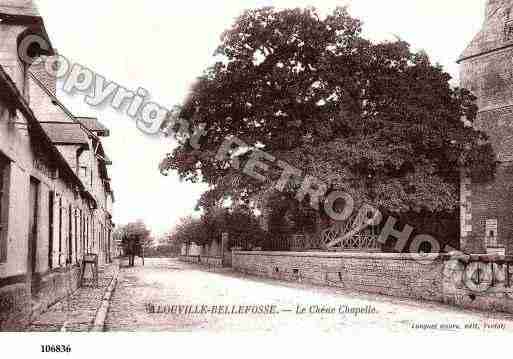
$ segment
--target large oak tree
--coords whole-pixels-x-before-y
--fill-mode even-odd
[[[495,157],[486,136],[471,127],[477,112],[474,96],[467,90],[450,85],[451,77],[438,65],[432,64],[425,53],[412,51],[407,43],[400,40],[378,43],[371,42],[362,36],[362,23],[349,15],[345,8],[338,8],[328,17],[321,17],[314,8],[279,10],[272,8],[245,11],[222,36],[221,43],[215,54],[218,61],[199,78],[177,115],[194,126],[205,125],[206,135],[201,138],[199,150],[184,140],[162,161],[162,172],[176,171],[182,179],[206,182],[211,186],[199,202],[202,207],[212,206],[227,197],[245,201],[264,196],[272,187],[272,181],[259,182],[230,167],[227,161],[217,161],[214,156],[227,136],[234,136],[325,182],[331,190],[342,189],[350,193],[356,201],[367,202],[391,212],[427,211],[431,213],[454,210],[458,203],[458,182],[461,168],[480,181],[487,180],[493,173]],[[277,167],[269,171],[271,179],[276,179],[280,172]],[[297,180],[290,183],[288,189],[293,192],[301,183]]]

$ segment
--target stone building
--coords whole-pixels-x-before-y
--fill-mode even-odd
[[[100,264],[108,262],[112,259],[112,205],[114,198],[108,173],[110,161],[105,152],[101,140],[110,133],[97,119],[74,116],[56,97],[56,81],[40,66],[28,66],[20,58],[18,47],[26,36],[35,34],[47,39],[51,45],[42,20],[31,0],[0,0],[0,330],[15,330],[25,328],[32,316],[42,311],[77,287],[81,261],[85,253],[98,253]],[[53,56],[55,51],[51,47],[47,51],[37,48],[35,56]]]
[[[461,240],[462,248],[475,253],[494,252],[513,254],[513,96],[513,0],[487,0],[486,5],[485,20],[481,30],[464,51],[459,60],[461,72],[461,86],[473,92],[478,98],[479,113],[475,126],[488,134],[495,150],[498,164],[496,176],[493,182],[481,184],[472,183],[469,178],[463,178],[461,184]]]

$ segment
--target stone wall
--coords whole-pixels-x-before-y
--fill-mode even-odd
[[[202,256],[194,255],[187,256],[185,255],[181,255],[178,259],[184,262],[199,264],[209,266],[207,267],[212,267],[219,268],[223,267],[223,258],[221,257],[216,257],[201,255]]]
[[[31,306],[31,299],[30,288],[25,282],[5,286],[0,288],[0,331],[19,331],[24,329],[30,322]]]
[[[469,244],[467,251],[469,253],[485,253],[486,251],[477,251],[482,247],[486,247],[484,242],[486,219],[496,219],[498,223],[497,241],[499,246],[504,248],[513,246],[511,242],[513,235],[513,212],[510,210],[513,203],[513,193],[511,190],[511,184],[513,180],[513,167],[511,162],[503,162],[498,165],[494,181],[491,183],[482,184],[478,183],[472,183],[472,213],[471,222],[473,239],[479,243]],[[513,253],[510,248],[509,254]]]
[[[72,293],[79,288],[80,271],[80,267],[76,265],[70,269],[72,270],[57,270],[42,277],[38,284],[38,291],[32,311],[32,316],[36,316],[45,311],[52,305],[66,297],[68,293]]]
[[[37,316],[48,309],[52,305],[66,297],[69,292],[73,292],[78,288],[78,284],[80,272],[79,267],[75,266],[70,270],[58,270],[51,272],[39,277],[37,281],[37,295],[33,296],[31,290],[32,285],[26,281],[26,276],[20,276],[14,283],[3,286],[0,286],[0,331],[20,331],[25,329],[33,317]]]
[[[274,279],[305,282],[320,285],[340,287],[349,290],[397,297],[440,302],[464,308],[498,312],[513,313],[513,258],[499,255],[444,255],[429,264],[419,262],[407,254],[295,252],[250,252],[234,251],[232,255],[233,269],[242,273]]]
[[[445,303],[471,309],[475,309],[499,312],[513,313],[513,263],[512,258],[499,255],[461,255],[458,257],[454,257],[446,261],[444,265],[444,276],[443,299]],[[479,278],[477,275],[479,270]]]
[[[284,280],[297,280],[316,284],[334,286],[350,290],[401,297],[437,301],[442,301],[442,279],[443,261],[439,259],[430,264],[423,264],[416,261],[407,254],[369,253],[335,253],[313,252],[241,252],[232,253],[232,268],[237,271],[260,276]]]

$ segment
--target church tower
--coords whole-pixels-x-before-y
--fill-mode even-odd
[[[495,179],[488,183],[472,183],[469,178],[461,178],[461,249],[471,253],[499,252],[513,255],[513,11],[513,0],[487,0],[484,23],[481,30],[474,38],[459,59],[461,86],[471,91],[478,99],[479,112],[475,124],[476,128],[487,133],[494,148],[498,164]]]

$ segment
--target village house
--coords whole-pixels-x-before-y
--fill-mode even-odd
[[[31,318],[65,296],[78,286],[83,256],[87,253],[97,254],[101,265],[112,260],[114,244],[112,238],[112,205],[114,198],[108,171],[111,162],[104,150],[101,139],[110,133],[96,118],[76,117],[58,100],[56,93],[56,80],[47,74],[43,66],[29,66],[20,59],[18,48],[25,36],[36,34],[49,40],[42,19],[32,1],[0,0],[0,330],[11,330],[26,327]],[[53,48],[46,51],[39,49],[38,56],[54,56]]]

